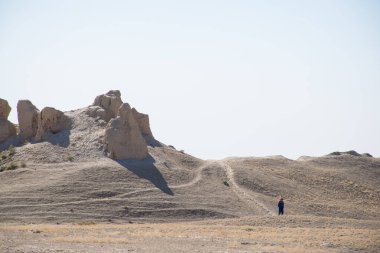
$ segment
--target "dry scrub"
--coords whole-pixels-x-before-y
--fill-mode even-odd
[[[313,225],[304,224],[299,220],[299,227],[280,227],[267,225],[263,226],[254,226],[236,225],[242,223],[233,219],[228,221],[230,225],[224,225],[225,221],[198,222],[153,224],[92,224],[80,225],[76,224],[54,225],[43,224],[39,225],[0,225],[0,235],[6,236],[13,235],[18,238],[29,239],[29,246],[36,244],[47,252],[52,247],[57,248],[70,246],[70,250],[75,250],[89,246],[98,247],[105,245],[114,249],[121,247],[126,247],[143,252],[148,252],[156,245],[161,245],[157,252],[172,252],[174,247],[179,247],[177,252],[217,250],[232,252],[339,252],[377,252],[379,248],[380,235],[378,226],[370,228],[365,228],[355,223],[340,226],[332,219],[324,223],[322,227],[313,227]],[[31,231],[40,231],[37,236]],[[27,252],[28,247],[24,245],[23,249]],[[30,239],[33,234],[37,239]],[[259,219],[252,216],[251,220]]]

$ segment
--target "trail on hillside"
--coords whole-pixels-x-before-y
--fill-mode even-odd
[[[238,185],[234,178],[234,172],[232,168],[225,161],[208,160],[201,166],[196,169],[194,178],[189,182],[177,185],[169,185],[168,187],[171,189],[178,189],[183,188],[190,187],[196,184],[202,180],[202,173],[204,169],[215,163],[219,165],[225,172],[230,186],[231,186],[232,191],[236,194],[238,198],[245,202],[249,207],[253,209],[258,206],[262,209],[264,214],[269,215],[274,215],[274,213],[262,203],[251,193],[249,193],[244,189]],[[113,200],[125,200],[126,197],[132,196],[136,194],[144,193],[157,190],[157,187],[152,187],[148,188],[142,189],[126,193],[122,193],[111,197],[97,198],[93,198],[89,199],[72,201],[53,203],[36,204],[18,205],[6,205],[12,207],[22,207],[45,206],[55,206],[75,204],[79,204],[95,202],[105,202]]]
[[[192,186],[199,182],[202,178],[202,173],[203,169],[204,169],[214,162],[215,161],[205,161],[205,164],[196,169],[196,174],[194,178],[190,181],[186,183],[177,185],[169,185],[168,187],[171,189],[178,189]],[[157,187],[150,187],[152,188],[141,189],[143,190],[138,190],[126,193],[121,194],[113,197],[111,197],[111,199],[115,199],[115,197],[119,197],[118,198],[122,197],[126,197],[134,194],[139,193],[147,192],[157,190]]]
[[[123,193],[111,197],[99,198],[92,198],[84,200],[69,201],[65,202],[51,203],[38,204],[16,205],[4,205],[4,207],[23,207],[46,206],[54,206],[74,204],[78,204],[96,202],[103,202],[113,200],[125,200],[125,196],[126,197],[140,193],[155,191],[159,189],[156,187],[151,187],[149,188],[145,188],[140,190],[136,190],[131,192]],[[186,183],[177,185],[169,186],[169,188],[174,189],[189,187],[201,181],[202,177],[202,171],[211,164],[215,162],[213,161],[206,161],[203,165],[196,169],[196,174],[194,178],[190,181]]]
[[[274,216],[275,214],[268,208],[256,198],[251,194],[238,185],[234,178],[234,172],[232,168],[227,163],[222,161],[218,161],[219,165],[223,167],[225,169],[227,177],[229,182],[232,187],[232,189],[238,197],[246,203],[249,207],[253,208],[253,205],[258,206],[263,210],[265,214]]]

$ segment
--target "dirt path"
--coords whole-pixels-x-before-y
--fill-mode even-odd
[[[214,163],[218,164],[222,168],[225,170],[227,178],[233,192],[251,208],[260,207],[265,215],[276,215],[256,198],[253,194],[248,192],[238,185],[234,178],[234,171],[226,162],[222,161],[212,160],[207,160],[203,165],[196,169],[196,174],[194,178],[190,181],[186,183],[172,186],[167,186],[171,189],[178,189],[183,188],[190,187],[196,184],[202,180],[202,171],[209,166]],[[152,187],[125,193],[119,194],[115,196],[102,198],[94,198],[83,200],[69,201],[65,202],[53,203],[38,204],[16,205],[7,205],[3,207],[23,207],[46,206],[55,206],[75,204],[79,204],[95,202],[104,202],[112,200],[125,200],[126,197],[131,196],[135,194],[153,191],[157,190],[157,187]]]
[[[78,204],[94,202],[98,202],[114,200],[125,200],[125,196],[126,197],[139,193],[143,193],[145,192],[156,191],[158,187],[149,187],[151,188],[147,188],[126,193],[119,194],[115,196],[102,198],[91,198],[91,199],[71,201],[54,203],[37,204],[15,205],[3,205],[3,207],[27,207],[48,206],[56,206],[74,204]],[[190,181],[186,183],[177,185],[169,186],[167,186],[171,189],[177,189],[182,188],[189,187],[199,182],[202,178],[202,171],[211,164],[215,162],[216,161],[206,161],[203,165],[198,168],[197,168],[195,177]]]
[[[228,180],[233,190],[240,199],[247,203],[249,207],[253,208],[255,206],[259,206],[264,212],[264,214],[274,216],[275,214],[268,208],[250,193],[249,193],[237,184],[234,178],[234,172],[232,168],[227,163],[222,161],[218,161],[219,165],[225,168]]]

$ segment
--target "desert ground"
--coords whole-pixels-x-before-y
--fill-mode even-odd
[[[146,222],[134,224],[124,223],[117,224],[109,223],[96,223],[92,221],[85,221],[73,224],[30,224],[26,225],[14,224],[6,224],[0,225],[1,243],[0,252],[378,252],[379,246],[379,222],[350,219],[309,216],[288,215],[283,217],[259,216],[254,216],[239,218],[169,223],[156,223]]]
[[[148,149],[149,156],[142,160],[123,160],[111,159],[104,154],[102,144],[105,122],[87,115],[86,108],[65,113],[72,121],[71,128],[51,135],[46,142],[24,142],[16,147],[1,145],[0,200],[0,252],[180,252],[380,252],[380,159],[354,152],[336,152],[322,157],[302,157],[296,160],[291,160],[281,156],[261,157],[232,157],[221,160],[202,160],[155,140],[150,142]],[[285,216],[277,216],[277,202],[281,195],[285,200]]]

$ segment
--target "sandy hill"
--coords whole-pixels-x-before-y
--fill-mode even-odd
[[[194,220],[208,218],[230,218],[257,215],[276,216],[278,196],[284,196],[286,204],[286,214],[323,216],[372,220],[379,220],[380,184],[380,159],[352,152],[335,152],[323,157],[303,157],[297,160],[290,160],[283,157],[265,157],[229,158],[217,161],[201,160],[155,140],[150,130],[148,118],[120,100],[120,93],[113,91],[97,98],[91,107],[63,113],[51,109],[39,111],[32,107],[31,113],[17,133],[12,133],[0,146],[2,150],[0,180],[0,222],[6,223],[13,222],[41,223],[52,222],[71,222],[81,220],[94,220],[102,222]]]
[[[63,112],[51,107],[44,107],[41,111],[28,100],[21,100],[17,105],[19,124],[15,125],[7,119],[11,109],[6,100],[0,99],[0,252],[10,253],[23,252],[201,252],[334,252],[379,252],[380,246],[379,242],[380,160],[366,153],[360,154],[354,151],[334,152],[322,157],[301,157],[294,161],[281,156],[261,157],[233,157],[220,160],[202,160],[178,150],[155,139],[150,127],[148,115],[141,113],[122,101],[120,91],[111,91],[97,97],[92,105],[75,111]],[[280,195],[285,198],[285,216],[277,216],[277,202]]]

